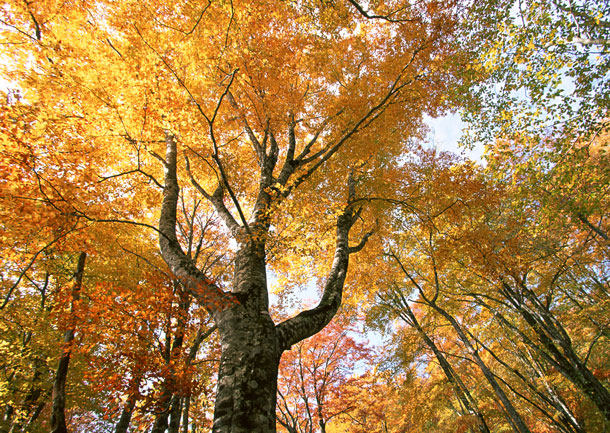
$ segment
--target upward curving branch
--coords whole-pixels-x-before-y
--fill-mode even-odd
[[[159,241],[161,254],[173,274],[181,281],[188,292],[198,300],[199,304],[206,308],[212,315],[232,304],[234,301],[232,296],[222,291],[213,281],[208,278],[196,267],[194,263],[184,252],[180,245],[176,234],[177,220],[177,208],[180,190],[177,178],[177,149],[175,137],[170,131],[165,131],[166,154],[165,181],[160,219],[159,220]]]
[[[335,253],[332,266],[325,283],[323,294],[319,303],[316,307],[301,313],[277,325],[276,328],[282,350],[287,350],[296,343],[315,334],[321,330],[330,322],[337,312],[341,304],[344,284],[348,267],[350,253],[361,250],[371,234],[367,234],[356,248],[349,248],[349,233],[358,216],[359,212],[353,210],[352,204],[354,200],[355,190],[355,182],[351,174],[348,181],[349,194],[347,207],[337,219],[336,228],[336,242]]]
[[[277,181],[284,187],[282,197],[286,197],[302,183],[310,177],[335,154],[356,134],[367,127],[384,112],[387,107],[395,100],[404,88],[413,82],[416,78],[404,80],[406,72],[412,65],[417,55],[425,46],[421,46],[412,53],[411,57],[398,74],[388,90],[371,108],[354,121],[350,127],[339,137],[313,154],[312,149],[318,138],[330,121],[342,114],[343,109],[324,121],[318,130],[295,159],[294,154],[294,143],[289,140],[289,146],[284,165]],[[292,141],[294,134],[295,123],[293,120],[289,132],[289,137]],[[302,172],[291,182],[289,181],[298,168],[303,168]]]

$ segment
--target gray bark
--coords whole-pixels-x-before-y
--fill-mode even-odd
[[[526,286],[524,281],[516,288],[503,281],[502,293],[538,337],[540,344],[533,347],[563,375],[589,397],[608,421],[610,421],[610,392],[591,372],[577,354],[573,347],[571,339],[566,331],[547,306],[541,302],[533,291]]]
[[[188,433],[189,419],[190,403],[191,397],[192,396],[188,395],[184,398],[183,408],[182,419],[182,429],[181,427],[182,432],[180,433]]]
[[[538,359],[533,356],[529,349],[527,349],[527,356],[520,351],[515,347],[512,354],[519,357],[524,365],[528,365],[531,369],[530,373],[525,375],[505,363],[492,351],[486,346],[486,350],[497,360],[516,376],[534,393],[543,401],[554,408],[559,415],[560,423],[564,425],[557,425],[563,431],[579,433],[586,432],[561,396],[547,380]],[[505,317],[502,313],[482,299],[477,297],[476,302],[493,313],[495,317],[507,331],[515,332],[519,339],[525,343],[530,348],[536,346],[533,341],[528,338]],[[541,383],[546,392],[541,392],[535,384],[537,382]],[[507,334],[510,342],[512,342],[510,334]]]
[[[479,368],[491,386],[494,392],[502,404],[508,420],[511,424],[516,432],[521,433],[531,433],[528,427],[512,404],[509,398],[496,380],[495,376],[487,366],[479,355],[478,351],[472,346],[468,337],[459,324],[453,317],[435,303],[428,304],[443,316],[452,326]]]
[[[333,154],[349,135],[314,158],[306,158],[313,142],[295,159],[294,123],[291,128],[288,150],[278,179],[272,175],[278,160],[279,149],[273,133],[267,129],[262,143],[251,133],[250,137],[257,152],[261,173],[259,191],[251,218],[247,221],[231,189],[216,147],[211,120],[210,133],[215,149],[213,158],[221,174],[220,184],[213,194],[208,194],[195,180],[187,163],[187,168],[193,184],[214,206],[238,243],[231,291],[224,291],[198,269],[182,249],[176,235],[177,204],[180,190],[176,173],[177,161],[176,138],[166,131],[165,187],[159,224],[161,254],[173,273],[200,304],[210,312],[218,329],[221,345],[221,357],[215,406],[213,433],[276,432],[275,412],[278,368],[282,352],[301,340],[315,334],[328,324],[339,308],[350,254],[362,248],[368,236],[356,247],[350,248],[348,241],[349,232],[359,213],[349,205],[337,220],[337,239],[333,264],[326,281],[323,296],[317,306],[277,325],[270,319],[266,274],[265,241],[269,228],[268,213],[273,202],[285,198],[289,193],[271,195],[272,185],[286,185],[298,166],[313,163],[304,174],[293,182],[291,189],[299,184]],[[241,224],[237,222],[224,204],[224,192],[229,192],[240,216]],[[354,200],[354,181],[350,177],[348,189],[348,204]]]
[[[436,268],[434,265],[435,280],[434,291],[432,298],[427,297],[423,289],[419,284],[404,267],[400,260],[396,255],[391,255],[397,262],[403,272],[417,289],[424,302],[448,321],[453,328],[478,367],[493,390],[499,401],[509,423],[516,433],[532,433],[523,420],[498,382],[495,376],[480,356],[477,349],[472,344],[466,333],[454,317],[444,309],[438,305],[437,300],[440,290],[440,285],[438,279]]]
[[[178,433],[180,424],[180,417],[182,410],[182,404],[183,398],[177,394],[173,395],[169,415],[168,433]]]

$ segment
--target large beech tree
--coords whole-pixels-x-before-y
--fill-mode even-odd
[[[70,230],[86,232],[91,224],[126,223],[156,231],[161,253],[173,276],[215,320],[222,348],[213,426],[215,432],[275,432],[275,409],[278,365],[283,351],[326,327],[341,305],[350,256],[363,248],[374,226],[358,196],[380,182],[405,151],[410,138],[420,134],[423,113],[436,114],[452,81],[448,65],[454,64],[450,36],[460,9],[454,2],[320,2],[206,1],[70,2],[49,0],[37,2],[11,2],[2,10],[3,74],[14,88],[3,107],[3,152],[17,151],[26,156],[11,163],[31,183],[36,194],[34,212],[61,217]],[[217,236],[225,237],[234,268],[232,279],[204,272],[192,253],[192,238],[184,231],[184,216],[195,212],[184,198],[198,195],[197,213],[215,212],[226,227]],[[277,323],[270,317],[267,266],[278,273],[320,283],[321,297],[317,306]],[[302,243],[319,230],[320,245],[309,248],[333,259],[324,275],[312,271],[322,264],[312,257],[309,268],[285,265],[301,260]],[[42,249],[67,231],[58,229],[47,234]],[[9,281],[17,280],[29,270],[17,267]],[[38,250],[23,252],[31,268]],[[22,199],[10,187],[7,194],[15,204]],[[2,179],[13,180],[20,175],[8,172]],[[88,249],[95,250],[95,240],[89,240]]]

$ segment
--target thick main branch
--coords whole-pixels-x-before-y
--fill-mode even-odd
[[[159,221],[159,241],[161,254],[171,271],[184,285],[188,292],[196,298],[200,304],[213,313],[231,304],[232,298],[221,290],[214,282],[206,277],[195,265],[191,259],[185,254],[180,245],[176,235],[177,217],[177,207],[180,189],[177,178],[177,147],[174,135],[167,131],[165,132],[166,154],[165,179],[161,215]]]

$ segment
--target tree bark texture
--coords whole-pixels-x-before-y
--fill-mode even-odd
[[[65,414],[66,395],[65,388],[71,352],[71,346],[75,333],[75,326],[73,322],[69,329],[65,330],[63,347],[53,386],[52,399],[51,428],[51,433],[67,433]],[[74,315],[75,305],[80,298],[80,291],[81,289],[86,257],[86,253],[81,252],[79,256],[76,271],[74,275],[74,283],[72,291],[72,298],[71,315]],[[70,321],[74,321],[73,316]]]
[[[159,225],[159,241],[161,253],[171,271],[186,289],[212,316],[219,333],[221,345],[221,354],[213,429],[213,433],[267,433],[276,431],[276,400],[278,367],[282,352],[303,339],[311,336],[323,329],[335,315],[341,303],[343,287],[348,266],[349,254],[359,251],[365,244],[369,234],[355,247],[349,247],[349,232],[360,213],[352,207],[356,184],[351,176],[348,180],[348,204],[337,220],[335,253],[320,302],[316,307],[276,325],[270,317],[266,273],[265,242],[269,228],[269,213],[271,204],[285,198],[289,193],[271,195],[272,185],[285,185],[300,164],[316,162],[305,177],[298,177],[286,191],[298,185],[323,162],[323,158],[306,159],[309,148],[295,158],[294,130],[291,130],[288,150],[284,164],[277,178],[273,175],[280,151],[271,131],[267,131],[265,141],[260,144],[250,129],[246,128],[257,152],[261,173],[259,192],[250,219],[246,220],[224,174],[218,151],[212,157],[220,172],[219,186],[213,194],[208,194],[196,181],[190,171],[187,158],[187,170],[193,184],[212,204],[237,242],[238,247],[234,263],[234,274],[231,290],[223,290],[199,270],[183,250],[176,235],[177,205],[180,191],[177,175],[177,153],[176,138],[167,130],[165,134],[166,152],[164,194]],[[224,191],[228,191],[240,215],[239,223],[224,204]],[[330,147],[324,158],[329,158],[339,147]]]

